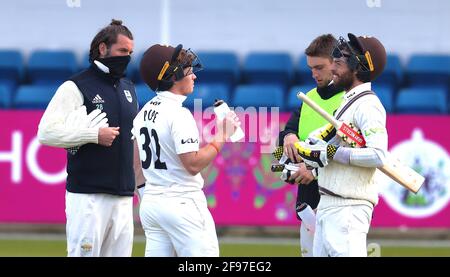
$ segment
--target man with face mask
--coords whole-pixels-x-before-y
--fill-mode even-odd
[[[67,219],[66,231],[68,256],[131,256],[134,228],[133,224],[132,201],[136,184],[145,183],[137,154],[137,147],[131,136],[132,121],[138,111],[138,106],[134,84],[124,76],[134,46],[132,33],[119,20],[112,20],[111,24],[101,30],[94,38],[91,44],[89,59],[91,64],[89,68],[73,76],[59,87],[49,104],[39,124],[38,137],[41,143],[48,145],[67,149],[66,215]]]

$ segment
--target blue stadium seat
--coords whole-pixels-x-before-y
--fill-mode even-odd
[[[382,86],[389,86],[393,88],[397,88],[401,85],[403,78],[403,69],[400,58],[398,55],[392,54],[388,54],[387,57],[387,62],[385,68],[383,72],[373,83]]]
[[[7,86],[14,91],[23,78],[24,68],[23,58],[21,52],[17,50],[0,50],[0,84]]]
[[[4,85],[0,84],[0,108],[9,108],[11,104],[12,92],[9,86]]]
[[[294,86],[289,90],[287,100],[285,107],[287,111],[293,111],[297,109],[301,106],[302,102],[303,101],[297,98],[297,93],[300,92],[306,93],[315,87],[315,85],[303,85],[301,86]]]
[[[450,83],[450,55],[412,55],[408,63],[407,68],[407,81],[409,86],[414,87],[440,87],[447,88]]]
[[[204,67],[204,69],[196,73],[197,78],[198,76],[197,82],[200,84],[219,84],[226,85],[228,89],[232,89],[239,81],[240,77],[239,72],[240,74],[239,61],[237,55],[233,52],[218,52],[208,52],[199,52],[197,53],[200,60]]]
[[[421,88],[406,88],[408,89],[403,89],[399,92],[396,103],[396,111],[400,113],[430,113],[443,114],[447,112],[447,97],[445,90],[436,88],[437,89]]]
[[[299,59],[297,65],[297,71],[295,83],[297,84],[306,85],[313,87],[317,85],[315,81],[312,77],[312,73],[310,68],[308,67],[307,63],[307,59],[306,55],[302,55]]]
[[[49,85],[25,85],[19,87],[13,102],[13,106],[16,108],[31,109],[45,109],[59,86]]]
[[[127,78],[131,79],[135,84],[144,84],[144,83],[140,75],[140,63],[142,59],[144,52],[139,52],[141,53],[133,53],[132,56],[130,63],[127,68],[126,73]]]
[[[281,86],[285,89],[291,84],[293,77],[293,65],[291,57],[288,53],[280,52],[262,52],[258,53],[252,53],[248,54],[245,60],[243,70],[244,80],[246,84],[273,84]]]
[[[80,65],[79,69],[80,71],[85,69],[89,67],[90,66],[89,57],[89,51],[85,52],[82,56]]]
[[[28,64],[28,76],[32,84],[43,85],[56,85],[65,81],[78,70],[76,58],[74,53],[70,51],[62,51],[38,50],[31,54]]]
[[[210,107],[215,103],[215,99],[221,99],[230,104],[229,101],[230,100],[228,87],[226,85],[216,84],[199,84],[194,86],[194,92],[188,96],[183,105],[190,109],[194,109],[194,99],[202,99],[202,109]]]
[[[140,109],[150,100],[155,96],[156,96],[155,92],[149,88],[146,84],[139,84],[135,86],[136,88],[136,92]]]
[[[383,85],[373,84],[372,88],[380,100],[384,107],[387,113],[391,113],[394,112],[394,104],[393,106],[394,100],[394,91],[392,87],[387,85]]]
[[[244,108],[252,106],[257,107],[279,107],[281,111],[284,107],[284,93],[283,89],[279,86],[273,85],[240,85],[237,86],[233,97],[232,106],[236,107],[239,106]]]

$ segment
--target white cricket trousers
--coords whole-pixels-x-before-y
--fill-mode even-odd
[[[118,196],[106,194],[95,194],[73,193],[66,191],[66,213],[67,221],[66,228],[68,257],[131,257],[134,231],[133,216],[133,198],[128,196]]]
[[[203,191],[197,191],[175,196],[167,194],[144,194],[140,207],[140,217],[143,228],[145,232],[146,242],[145,256],[148,257],[219,257],[219,251],[218,241],[214,222],[211,214],[208,209],[206,199]]]
[[[320,205],[317,213],[316,230],[314,239],[313,252],[314,257],[367,257],[367,249],[366,240],[370,225],[373,208],[366,205],[357,205],[330,207],[324,209],[320,209]]]
[[[307,225],[302,222],[300,226],[300,245],[301,253],[302,257],[313,257],[313,249],[314,231],[307,228],[306,226]]]

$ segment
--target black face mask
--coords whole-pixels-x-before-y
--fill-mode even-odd
[[[109,68],[110,76],[118,79],[124,76],[127,66],[129,63],[131,58],[130,55],[126,55],[128,56],[115,56],[103,58],[98,58],[97,60]]]

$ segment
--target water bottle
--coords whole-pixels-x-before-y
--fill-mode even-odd
[[[219,120],[223,120],[226,116],[227,114],[230,110],[229,106],[222,100],[217,100],[216,98],[214,105],[214,112]],[[237,127],[234,133],[230,138],[230,142],[235,142],[240,140],[245,137],[245,133],[243,131],[241,127]]]

